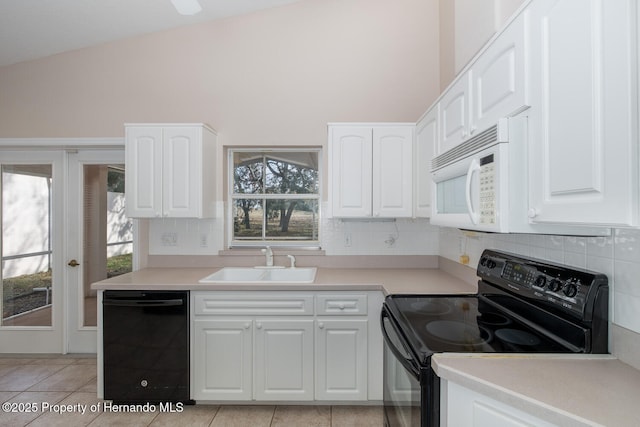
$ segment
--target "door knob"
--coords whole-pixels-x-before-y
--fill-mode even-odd
[[[79,266],[80,264],[74,259],[72,259],[72,260],[68,262],[68,266],[75,267]]]

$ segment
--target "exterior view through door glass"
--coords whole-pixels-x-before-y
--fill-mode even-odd
[[[51,244],[52,194],[52,166],[43,164],[2,165],[2,307],[2,326],[52,326],[52,252]]]
[[[63,314],[62,310],[63,296],[63,235],[64,231],[63,200],[64,189],[63,152],[42,150],[38,151],[3,151],[0,160],[0,221],[1,225],[0,242],[0,252],[2,259],[2,268],[0,272],[0,301],[2,315],[0,319],[0,340],[2,351],[9,353],[27,353],[36,352],[61,353],[63,349]]]
[[[83,210],[83,269],[82,273],[83,311],[83,326],[97,326],[96,301],[96,292],[89,289],[92,283],[129,272],[132,268],[132,221],[125,215],[125,203],[124,186],[125,180],[124,165],[84,165]]]

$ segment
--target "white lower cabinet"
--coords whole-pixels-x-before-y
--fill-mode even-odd
[[[350,320],[330,319],[321,319],[317,321],[316,340],[316,373],[315,396],[316,400],[367,400],[367,319]]]
[[[255,349],[254,358],[255,364],[254,383],[255,387],[254,398],[258,400],[283,400],[292,401],[313,400],[313,354],[314,350],[313,335],[313,319],[280,320],[258,319],[255,322]]]
[[[239,318],[230,320],[221,319],[209,320],[195,320],[192,324],[192,331],[194,343],[192,384],[193,390],[192,395],[195,399],[210,400],[247,400],[252,399],[253,365],[253,320],[249,318]]]
[[[382,339],[377,319],[383,297],[381,292],[350,293],[344,292],[228,292],[202,291],[192,293],[192,398],[201,401],[361,401],[382,399]]]
[[[441,427],[528,427],[532,426],[541,427],[551,427],[555,425],[523,411],[457,384],[443,380],[441,393]]]

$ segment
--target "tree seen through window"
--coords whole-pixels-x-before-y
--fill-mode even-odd
[[[245,243],[263,244],[267,242],[318,242],[319,179],[318,160],[319,154],[318,150],[257,151],[235,150],[232,153],[233,187],[231,197],[232,202],[233,228],[232,244]]]

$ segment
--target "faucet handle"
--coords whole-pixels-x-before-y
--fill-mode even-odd
[[[265,248],[260,250],[264,255],[265,253],[266,261],[266,266],[268,267],[272,267],[273,265],[273,251],[272,251],[270,246],[266,246]]]
[[[296,264],[296,259],[294,255],[287,255],[287,256],[290,260],[291,261],[290,268],[294,268],[296,267],[295,262]]]

